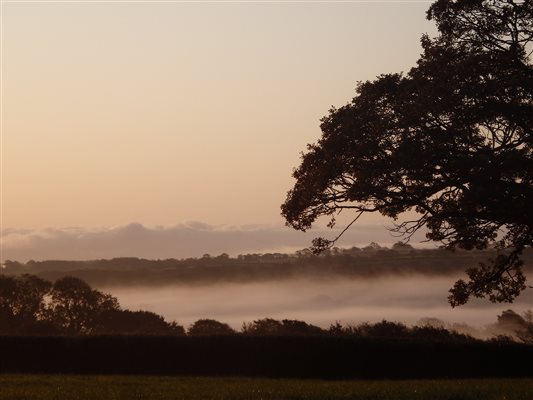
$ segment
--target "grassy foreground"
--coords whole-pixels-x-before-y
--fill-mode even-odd
[[[533,400],[533,379],[486,379],[464,380],[419,380],[397,381],[328,381],[314,380],[208,377],[121,376],[40,375],[0,375],[0,400],[27,399],[92,399],[97,400],[108,399],[269,399],[354,399],[395,400],[399,399],[464,400],[478,399],[489,400]]]

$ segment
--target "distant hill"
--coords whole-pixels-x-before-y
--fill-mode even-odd
[[[415,249],[408,245],[396,245],[391,249],[372,244],[364,248],[334,249],[319,256],[314,255],[308,250],[302,250],[292,254],[273,253],[261,254],[248,254],[231,257],[226,254],[215,256],[205,255],[199,258],[153,260],[134,258],[115,258],[107,260],[73,261],[52,260],[21,263],[14,261],[6,261],[0,271],[6,275],[29,273],[51,280],[68,275],[78,277],[95,286],[118,286],[196,284],[210,284],[226,282],[255,282],[296,278],[322,279],[349,278],[375,278],[393,275],[409,275],[458,276],[464,274],[465,269],[494,256],[494,250],[460,251],[451,252],[443,249]],[[533,249],[527,249],[523,256],[526,275],[533,273]]]

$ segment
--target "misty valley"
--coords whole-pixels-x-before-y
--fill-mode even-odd
[[[96,288],[115,297],[124,309],[148,311],[158,314],[187,328],[199,319],[212,319],[226,323],[237,331],[246,323],[265,318],[280,320],[300,320],[325,329],[336,323],[352,326],[364,323],[376,323],[384,320],[397,322],[412,326],[431,322],[441,327],[483,339],[488,339],[501,335],[514,336],[513,327],[497,327],[497,318],[505,311],[510,309],[520,315],[533,307],[533,289],[526,289],[513,304],[490,303],[485,299],[473,299],[464,306],[452,308],[447,300],[448,290],[468,266],[494,257],[492,250],[468,252],[464,251],[451,252],[441,249],[418,249],[399,243],[389,248],[373,243],[363,248],[333,249],[317,256],[305,249],[294,253],[247,254],[231,257],[226,254],[212,256],[207,254],[200,258],[155,260],[132,258],[86,261],[31,261],[24,263],[5,261],[1,272],[7,276],[33,275],[52,281],[68,276],[80,278]],[[525,270],[530,271],[533,265],[533,251],[528,249],[524,254]]]
[[[0,0],[0,400],[108,400],[112,399],[189,400],[533,400],[533,0]]]
[[[387,274],[356,277],[344,268],[357,261],[359,249],[337,250],[334,254],[316,257],[306,252],[263,263],[264,270],[280,263],[289,271],[292,265],[301,272],[311,265],[337,265],[340,269],[325,273],[319,268],[308,275],[281,276],[258,275],[263,278],[246,276],[248,264],[238,266],[239,258],[207,256],[186,261],[187,265],[194,262],[207,263],[186,269],[195,271],[195,279],[181,283],[113,286],[109,292],[91,286],[66,267],[81,263],[59,262],[64,269],[54,281],[27,272],[47,273],[40,263],[5,263],[0,279],[0,373],[22,373],[201,375],[331,379],[424,378],[526,377],[531,374],[533,351],[533,312],[504,310],[489,324],[483,327],[471,325],[473,321],[489,320],[490,310],[481,304],[472,304],[463,316],[468,323],[451,323],[441,319],[445,304],[439,294],[453,276],[392,273],[390,265]],[[238,268],[241,282],[236,282],[234,273],[219,275],[232,278],[228,281],[202,280],[203,268],[215,267],[223,271]],[[137,274],[136,283],[147,271],[130,269],[126,265],[135,259],[88,262]],[[378,260],[390,256],[390,251],[373,245],[362,254],[363,261]],[[395,255],[407,250],[406,259],[414,257],[419,251],[404,248]],[[137,264],[151,264],[155,261],[136,260]],[[265,256],[253,255],[256,264]],[[185,262],[167,259],[166,264]]]
[[[396,321],[412,325],[429,318],[436,318],[460,331],[484,338],[492,336],[486,327],[496,322],[496,317],[508,308],[522,314],[533,305],[531,291],[523,293],[514,304],[494,304],[481,300],[474,300],[460,308],[452,309],[446,300],[447,292],[453,280],[449,278],[397,276],[393,277],[363,279],[349,278],[342,280],[337,279],[307,280],[298,278],[274,282],[234,284],[226,283],[188,287],[180,285],[159,287],[141,286],[133,288],[109,287],[101,289],[116,296],[124,307],[133,310],[150,310],[162,315],[167,319],[187,326],[200,318],[210,318],[225,322],[235,329],[239,329],[243,323],[266,317],[277,319],[297,319],[325,328],[338,321],[344,324],[358,324],[363,322]]]

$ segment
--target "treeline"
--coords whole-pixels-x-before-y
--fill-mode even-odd
[[[164,337],[136,336],[0,337],[0,373],[136,374],[176,375],[256,376],[337,379],[384,379],[514,377],[533,377],[533,346],[510,342],[447,342],[379,339],[344,336],[226,336],[168,336]]]
[[[64,277],[52,283],[32,275],[8,276],[0,275],[0,373],[150,374],[229,375],[315,378],[382,378],[533,377],[533,346],[513,341],[507,336],[488,341],[483,341],[448,330],[429,320],[420,326],[408,327],[400,323],[384,321],[375,324],[343,325],[336,323],[325,329],[297,320],[260,319],[244,324],[239,332],[223,322],[201,318],[186,329],[174,322],[168,323],[159,315],[144,311],[122,310],[115,297],[96,290],[77,278]],[[533,338],[533,323],[531,315],[523,317],[507,311],[498,321],[503,323],[516,322],[531,330],[529,339]]]
[[[67,275],[79,278],[93,285],[100,287],[135,285],[206,284],[224,282],[245,282],[288,279],[298,277],[321,279],[339,277],[343,278],[350,277],[367,278],[394,275],[422,274],[427,275],[456,275],[463,274],[466,267],[473,266],[496,255],[493,250],[459,251],[452,252],[442,249],[415,249],[409,245],[397,243],[391,249],[373,243],[363,248],[353,247],[349,249],[334,248],[318,256],[313,254],[308,250],[302,250],[292,254],[275,253],[259,254],[248,254],[231,257],[226,254],[215,256],[207,254],[200,258],[153,260],[134,258],[116,258],[108,260],[76,261],[65,261],[57,260],[20,262],[8,260],[3,263],[1,272],[8,275],[32,274],[48,280],[55,280]],[[527,249],[524,254],[525,270],[533,272],[533,249]]]
[[[161,316],[149,311],[135,311],[123,310],[115,297],[91,288],[86,282],[74,277],[63,277],[52,283],[34,275],[8,276],[0,274],[0,335],[105,335],[122,334],[145,335],[184,335],[184,328],[174,323],[168,323]]]
[[[160,315],[147,311],[132,311],[122,309],[115,297],[92,288],[85,282],[75,277],[63,277],[52,283],[36,276],[26,274],[19,276],[0,275],[0,335],[13,336],[92,336],[97,335],[182,336],[328,336],[391,340],[435,341],[444,342],[473,342],[477,339],[453,329],[448,329],[443,322],[435,319],[424,319],[418,326],[410,327],[398,322],[382,321],[374,324],[364,323],[357,325],[342,325],[338,321],[326,329],[298,320],[264,318],[243,324],[239,332],[225,323],[211,319],[199,319],[186,329],[175,322],[168,322]],[[533,344],[533,315],[530,311],[521,316],[508,309],[501,314],[492,329],[494,340],[503,341],[517,340]]]

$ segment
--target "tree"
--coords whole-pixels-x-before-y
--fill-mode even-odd
[[[525,343],[533,344],[533,312],[529,310],[520,315],[512,310],[504,310],[497,318],[497,323],[490,326],[489,328],[491,332],[499,337],[506,337],[512,339],[512,340],[517,339]]]
[[[523,342],[529,344],[533,344],[533,310],[529,310],[524,313],[524,319],[523,317],[524,322],[523,326],[516,333],[518,338]]]
[[[283,330],[284,335],[319,335],[324,334],[324,330],[317,326],[298,320],[291,320],[286,319],[282,320]]]
[[[483,249],[493,245],[499,250],[493,260],[467,270],[468,280],[458,280],[450,291],[449,301],[454,306],[466,303],[471,296],[488,298],[494,302],[510,302],[526,287],[520,256],[524,248],[533,245],[533,68],[530,61],[533,32],[533,0],[438,0],[428,9],[427,18],[436,22],[439,34],[435,39],[424,35],[421,40],[423,52],[416,65],[406,74],[388,74],[358,85],[356,97],[346,106],[332,109],[321,121],[322,136],[317,143],[309,145],[300,165],[292,174],[297,180],[282,206],[282,213],[288,225],[305,232],[319,216],[330,216],[330,227],[334,227],[336,214],[344,210],[354,213],[347,229],[364,213],[378,212],[395,220],[393,231],[403,236],[406,243],[417,230],[426,227],[427,239],[441,243],[446,248]],[[333,245],[338,238],[331,240],[318,238],[313,241],[313,250],[319,252]],[[408,210],[417,216],[410,220],[399,219]]]
[[[7,276],[0,274],[0,334],[7,335],[32,335],[55,334],[59,333],[55,326],[46,320],[47,309],[46,298],[50,294],[51,283],[36,276],[25,274],[18,276]]]
[[[119,305],[117,299],[108,294],[103,293],[93,289],[85,282],[75,277],[64,277],[56,281],[53,285],[51,291],[51,299],[48,307],[49,319],[57,326],[72,334],[90,334],[95,329],[97,320],[102,313],[119,309]]]
[[[264,318],[262,319],[256,320],[251,323],[244,323],[242,329],[242,334],[256,336],[294,336],[317,335],[323,334],[325,331],[316,326],[308,324],[303,321],[285,319],[281,321],[270,318]]]
[[[393,250],[400,251],[410,251],[414,249],[411,245],[402,241],[397,241],[399,242],[394,243],[392,247]]]
[[[406,325],[398,322],[393,322],[385,320],[381,320],[383,321],[374,324],[364,323],[358,326],[355,330],[356,333],[364,337],[373,337],[388,338],[395,339],[405,337],[409,335],[409,330]]]
[[[17,296],[17,280],[13,277],[0,274],[0,311],[10,315],[14,315],[16,313],[15,308],[15,303]]]
[[[244,335],[269,336],[278,336],[283,334],[283,326],[281,322],[277,320],[270,318],[262,318],[264,319],[255,320],[251,323],[243,323],[241,331]]]
[[[187,334],[193,336],[210,336],[231,335],[235,335],[236,331],[229,326],[228,324],[211,319],[200,319],[193,323],[188,329]]]
[[[171,336],[181,336],[185,334],[184,328],[175,322],[169,323],[165,321],[163,317],[155,313],[148,311],[135,311],[114,309],[110,309],[99,313],[94,322],[95,329],[92,333],[110,335],[148,335]]]
[[[0,275],[0,309],[14,317],[35,321],[41,318],[46,308],[45,297],[49,292],[51,287],[50,283],[36,276],[24,274],[20,276],[14,277]]]

